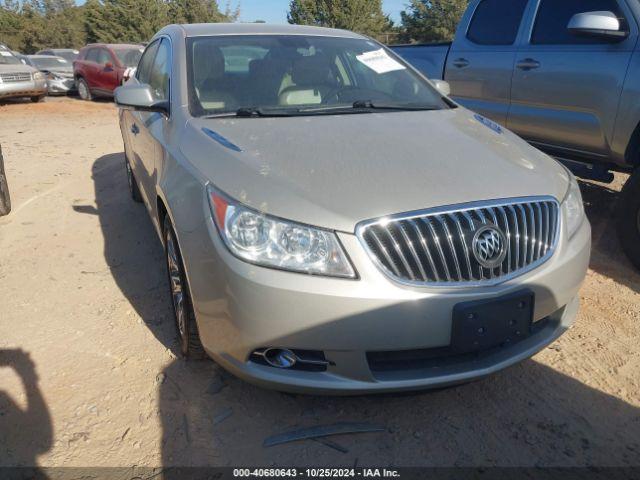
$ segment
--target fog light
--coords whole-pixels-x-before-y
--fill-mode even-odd
[[[291,368],[298,362],[298,357],[291,351],[287,349],[271,348],[264,351],[263,354],[264,360],[271,366],[277,368],[286,369]]]

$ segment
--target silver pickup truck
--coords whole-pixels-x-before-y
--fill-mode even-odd
[[[459,25],[453,42],[444,44],[393,46],[394,50],[430,78],[448,81],[454,100],[507,127],[540,149],[562,161],[580,176],[606,182],[613,179],[612,171],[631,173],[617,206],[617,225],[623,248],[634,264],[640,268],[640,167],[640,123],[640,0],[472,0]]]

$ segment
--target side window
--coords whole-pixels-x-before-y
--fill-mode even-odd
[[[96,62],[101,65],[105,65],[110,62],[113,63],[113,60],[111,55],[107,50],[100,48],[102,49],[98,49]]]
[[[165,39],[162,39],[159,45],[155,59],[151,68],[149,78],[149,84],[151,87],[154,100],[159,101],[169,101],[170,74],[171,70],[171,50],[169,41]]]
[[[482,45],[511,45],[515,42],[523,14],[527,4],[528,0],[483,0],[476,8],[467,33],[467,38],[474,43]]]
[[[149,83],[149,78],[151,67],[160,43],[161,42],[157,40],[147,47],[140,60],[138,66],[136,73],[136,77],[140,83],[147,84]]]
[[[97,62],[98,58],[98,49],[92,48],[94,49],[89,49],[85,56],[85,60],[88,61],[93,62]]]
[[[542,0],[539,7],[531,39],[532,44],[564,45],[571,44],[588,44],[609,43],[604,39],[576,35],[569,32],[567,28],[570,20],[575,14],[596,11],[611,11],[620,19],[621,30],[628,30],[628,24],[616,0]]]

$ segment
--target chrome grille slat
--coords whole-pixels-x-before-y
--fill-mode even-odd
[[[428,218],[421,218],[422,222],[426,225],[430,232],[434,241],[442,263],[445,274],[447,281],[451,282],[452,280],[447,262],[440,241],[439,237],[433,226]]]
[[[411,280],[415,280],[415,276],[412,269],[409,264],[407,259],[403,251],[403,250],[394,236],[390,228],[384,230],[389,238],[389,239],[401,262],[409,276]]]
[[[521,222],[522,230],[522,239],[521,243],[522,247],[522,263],[517,266],[520,268],[526,264],[528,253],[528,247],[529,239],[528,230],[527,226],[526,213],[522,205],[517,205],[517,210],[519,210],[521,214],[520,218]]]
[[[417,234],[419,238],[424,252],[436,282],[440,282],[440,277],[438,272],[432,255],[429,247],[426,240],[417,223],[413,220],[408,220],[408,223],[413,227]]]
[[[421,261],[411,239],[406,230],[406,223],[401,223],[399,229],[404,240],[408,247],[419,270],[421,277],[423,281],[427,281],[428,278]]]
[[[491,209],[488,209],[489,215],[493,221],[493,225],[499,226],[498,222],[497,217],[493,208],[489,208]],[[502,264],[502,262],[499,267],[499,276],[503,276]],[[493,270],[492,271],[492,279],[495,276]]]
[[[527,219],[529,224],[530,240],[530,249],[529,256],[527,260],[528,263],[532,263],[534,261],[535,247],[536,236],[535,221],[534,217],[533,208],[530,203],[525,205],[528,215]]]
[[[466,242],[466,238],[460,221],[458,218],[457,214],[453,213],[448,216],[454,220],[457,229],[460,241],[463,247],[465,261],[466,261],[467,270],[469,277],[469,279],[473,278],[473,273],[471,265],[471,258],[468,246]]]
[[[535,260],[539,259],[541,255],[542,239],[543,232],[542,225],[542,213],[541,208],[539,204],[535,204],[534,207],[537,211],[536,222],[537,220],[537,230],[539,233],[539,238],[536,239],[536,251]]]
[[[521,274],[541,264],[553,254],[559,235],[560,205],[551,197],[533,198],[486,202],[398,215],[376,221],[366,222],[358,226],[356,233],[372,258],[385,273],[399,282],[414,285],[446,285],[494,284]],[[494,264],[480,263],[474,242],[486,232],[485,226],[493,227],[503,233],[503,256]]]
[[[384,245],[377,234],[373,230],[370,235],[375,242],[387,261],[387,265],[389,265],[393,270],[396,276],[400,277],[401,276],[400,272],[395,264],[395,263],[389,254],[386,247]]]
[[[543,203],[546,229],[545,242],[544,246],[543,255],[546,255],[547,252],[550,244],[550,233],[551,233],[549,228],[550,222],[550,211],[548,203],[544,202],[546,203]]]
[[[471,216],[467,211],[463,211],[462,213],[465,218],[466,218],[468,223],[471,230],[475,229],[474,228],[473,218]],[[478,278],[483,279],[484,279],[483,270],[482,268],[478,263],[477,266],[479,274]]]
[[[462,275],[459,261],[455,246],[454,247],[453,237],[450,232],[445,218],[440,215],[436,217],[442,226],[451,252],[454,260],[455,269],[457,274],[457,278],[462,278]]]
[[[510,246],[511,244],[511,235],[509,227],[509,223],[507,215],[505,209],[501,206],[497,206],[498,209],[504,221],[505,229],[505,234],[507,238],[507,243],[509,244],[509,248],[508,248],[506,261],[507,263],[507,274],[511,273],[512,269],[511,268],[511,259],[512,255]]]

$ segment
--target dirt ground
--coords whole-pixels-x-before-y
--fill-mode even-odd
[[[612,213],[623,176],[610,185],[583,184],[588,213],[594,228],[594,249],[588,277],[581,293],[582,307],[576,326],[553,345],[530,360],[484,380],[452,389],[414,394],[342,398],[296,396],[258,389],[225,373],[212,362],[184,362],[173,353],[176,345],[160,244],[143,207],[129,200],[116,109],[110,102],[85,103],[71,99],[48,99],[43,105],[17,102],[0,107],[0,133],[14,212],[0,220],[0,465],[58,466],[321,465],[470,466],[640,466],[640,276],[620,252],[612,223]],[[383,432],[336,437],[334,441],[349,451],[344,453],[321,443],[307,441],[269,448],[261,446],[265,437],[295,428],[340,422],[367,422],[386,427]]]

